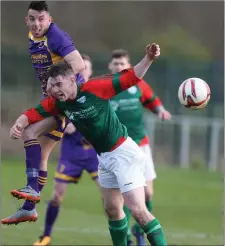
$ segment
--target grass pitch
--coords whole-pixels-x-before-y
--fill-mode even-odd
[[[158,177],[155,183],[155,190],[153,208],[153,213],[160,221],[163,227],[169,244],[188,245],[222,245],[223,241],[223,221],[222,216],[223,200],[222,189],[223,191],[222,179],[222,175],[204,170],[184,170],[168,167],[156,167]],[[104,216],[101,202],[98,191],[94,184],[87,174],[85,173],[78,185],[70,185],[52,235],[52,245],[111,245],[110,237],[107,229],[107,222]],[[53,185],[53,177],[55,169],[55,164],[49,165],[49,176],[48,183],[42,193],[42,199],[37,208],[40,217],[36,223],[25,223],[14,226],[1,226],[1,244],[6,245],[31,245],[41,235],[44,222],[46,203],[50,197]],[[16,211],[16,209],[23,203],[11,198],[10,193],[11,189],[24,187],[25,183],[25,166],[22,161],[15,161],[3,160],[1,169],[2,205],[1,216],[5,217]]]

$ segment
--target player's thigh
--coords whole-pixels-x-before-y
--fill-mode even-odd
[[[139,187],[142,187],[146,185],[144,174],[145,161],[144,154],[136,143],[130,138],[129,138],[114,151],[105,153],[99,156],[99,178],[101,186],[105,188],[120,188],[121,193],[123,193]]]
[[[123,206],[123,199],[120,189],[114,188],[105,188],[101,187],[101,192],[103,200],[104,208],[106,214],[109,219],[121,219],[124,217]]]
[[[145,156],[145,167],[144,174],[147,181],[152,181],[157,177],[154,165],[154,163],[152,155],[151,149],[149,145],[142,145],[144,146],[140,146],[140,147],[143,152]]]
[[[69,124],[69,120],[65,118],[65,117],[61,115],[58,115],[54,117],[56,122],[57,122],[57,127],[56,127],[51,131],[45,134],[45,136],[50,138],[51,139],[59,142],[63,137],[63,135],[67,125]]]
[[[31,140],[29,139],[37,138],[52,130],[57,127],[57,123],[55,118],[53,117],[49,117],[44,119],[43,120],[30,125],[26,128],[25,129],[23,135],[24,141]]]
[[[39,138],[40,146],[41,144],[42,154],[41,166],[40,169],[43,170],[47,170],[47,164],[49,156],[51,152],[57,143],[58,142],[46,136],[42,136]]]

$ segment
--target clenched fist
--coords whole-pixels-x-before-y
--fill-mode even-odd
[[[160,55],[160,48],[158,44],[152,43],[154,44],[150,44],[146,46],[146,53],[149,58],[151,61],[155,61]]]

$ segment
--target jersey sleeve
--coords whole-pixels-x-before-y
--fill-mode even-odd
[[[84,91],[94,94],[98,97],[108,100],[117,94],[135,85],[141,81],[135,74],[133,68],[130,69],[126,70],[125,70],[120,73],[112,75],[105,75],[97,77],[91,79],[85,84],[83,86],[81,90]]]
[[[141,92],[141,96],[140,99],[144,107],[147,108],[153,112],[158,112],[156,111],[157,107],[162,106],[162,103],[160,99],[156,95],[151,87],[143,80],[140,80],[142,81],[138,84],[138,88],[139,87]]]
[[[52,25],[54,25],[51,30],[48,36],[48,47],[50,51],[59,56],[64,57],[70,53],[76,50],[76,48],[72,39],[70,35],[59,28],[54,24]]]
[[[34,123],[42,120],[45,118],[58,115],[58,111],[56,107],[56,103],[55,99],[48,97],[44,99],[43,99],[40,104],[39,104],[34,108],[32,108],[28,110],[25,112],[23,113],[27,116],[29,124],[33,124]]]

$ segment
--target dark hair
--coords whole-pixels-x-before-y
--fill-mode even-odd
[[[115,58],[119,58],[126,57],[129,61],[130,59],[129,55],[128,51],[127,51],[123,49],[116,49],[114,50],[113,50],[111,55],[111,59]]]
[[[91,57],[86,54],[81,54],[81,56],[83,60],[88,60],[86,61],[92,62],[91,58],[89,58]]]
[[[70,64],[67,63],[63,61],[59,62],[55,64],[53,64],[50,68],[48,72],[48,77],[49,77],[55,78],[60,75],[62,76],[66,76],[72,74],[74,74],[73,70]]]
[[[46,1],[34,1],[30,2],[30,4],[28,8],[28,10],[31,9],[41,12],[39,11],[47,11],[48,13],[48,3],[47,5]]]

